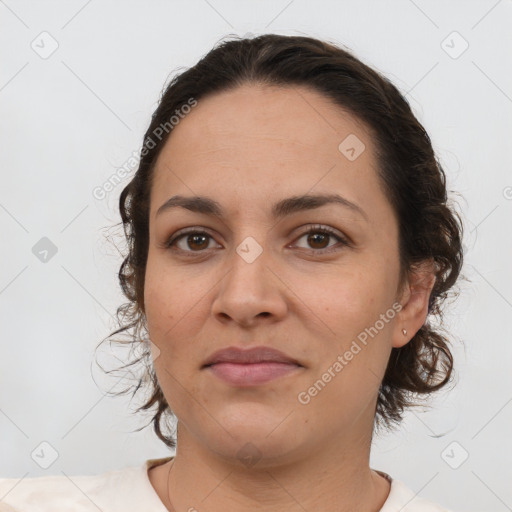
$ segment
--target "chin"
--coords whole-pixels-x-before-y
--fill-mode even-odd
[[[257,436],[250,432],[246,432],[232,437],[227,436],[221,439],[210,439],[208,447],[214,451],[228,462],[233,464],[242,469],[245,467],[248,470],[262,470],[294,462],[301,451],[301,445],[291,441],[285,434],[271,438],[260,432]]]
[[[266,468],[294,461],[296,457],[308,444],[307,429],[300,429],[299,423],[293,420],[293,414],[287,415],[289,411],[282,413],[283,409],[277,415],[274,409],[270,415],[267,406],[266,411],[261,404],[251,404],[251,407],[238,406],[236,413],[232,410],[230,415],[228,410],[222,415],[218,415],[219,421],[223,428],[218,428],[214,431],[198,433],[206,446],[227,461],[244,466],[248,469],[255,469]]]

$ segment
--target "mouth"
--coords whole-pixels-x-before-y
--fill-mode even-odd
[[[203,365],[205,367],[221,363],[249,364],[264,363],[274,363],[293,364],[301,366],[297,360],[275,349],[268,347],[260,346],[247,349],[243,349],[238,347],[229,347],[215,352],[207,359]]]
[[[206,367],[213,375],[232,385],[240,387],[247,387],[260,385],[295,372],[303,367],[293,364],[287,363],[265,362],[257,363],[216,363]]]
[[[260,385],[273,380],[293,374],[304,367],[296,360],[274,349],[267,347],[256,347],[249,349],[241,349],[234,346],[214,353],[205,363],[202,367],[216,377],[231,385],[239,387],[247,387]]]

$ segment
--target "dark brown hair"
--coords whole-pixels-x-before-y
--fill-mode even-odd
[[[165,89],[145,135],[139,166],[134,177],[121,193],[119,205],[128,251],[119,271],[120,284],[128,302],[118,308],[117,317],[120,327],[108,337],[121,333],[129,334],[129,340],[118,342],[144,345],[142,355],[122,368],[143,362],[143,373],[133,391],[133,396],[143,384],[149,384],[150,392],[146,402],[137,411],[156,408],[152,421],[156,434],[169,447],[175,447],[175,437],[163,433],[161,421],[171,418],[172,414],[154,372],[149,345],[140,343],[147,335],[144,312],[144,282],[149,240],[149,202],[154,164],[171,131],[160,137],[154,136],[192,97],[196,102],[214,93],[228,91],[244,84],[261,84],[273,86],[305,86],[318,92],[365,123],[373,133],[382,184],[398,218],[401,280],[419,263],[425,260],[433,260],[436,267],[436,281],[430,297],[427,322],[403,348],[393,348],[379,392],[376,409],[376,424],[390,427],[399,423],[405,408],[417,404],[419,398],[439,389],[449,382],[453,367],[453,359],[447,339],[440,329],[430,326],[428,319],[434,316],[441,320],[441,306],[458,277],[462,263],[462,223],[459,216],[448,203],[445,174],[434,153],[429,136],[414,115],[404,96],[384,77],[338,46],[312,38],[268,34],[250,39],[232,37],[219,43],[193,67],[175,76]]]

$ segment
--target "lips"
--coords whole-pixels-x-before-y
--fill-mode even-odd
[[[246,388],[264,385],[276,379],[294,375],[299,371],[305,370],[303,366],[296,360],[277,350],[267,347],[256,347],[249,349],[242,349],[235,347],[230,347],[216,352],[208,358],[202,368],[215,377],[220,379],[226,384],[239,388]]]
[[[212,354],[203,365],[203,368],[221,363],[247,364],[266,363],[281,363],[302,366],[297,360],[275,349],[268,347],[255,347],[248,349],[243,349],[235,347],[231,347],[217,351]]]

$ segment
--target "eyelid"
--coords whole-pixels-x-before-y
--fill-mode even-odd
[[[351,239],[345,234],[337,229],[332,227],[328,225],[318,224],[307,224],[305,230],[301,230],[305,227],[303,226],[299,227],[296,231],[300,231],[300,234],[294,239],[296,240],[310,233],[323,232],[328,234],[339,239],[343,242],[348,245],[352,245]]]
[[[324,248],[325,249],[311,249],[299,248],[320,255],[339,250],[339,244],[351,248],[353,244],[350,238],[337,230],[326,225],[316,224],[309,225],[295,237],[293,244],[308,234],[313,233],[321,232],[327,235],[338,239],[338,244]],[[185,228],[174,233],[163,243],[163,248],[171,250],[173,245],[182,238],[189,234],[203,234],[215,241],[215,236],[211,234],[207,228],[196,226]],[[191,256],[204,254],[212,250],[206,249],[198,251],[185,251],[177,248],[176,252],[184,253]],[[300,226],[296,231],[304,227]],[[287,248],[291,246],[289,244]]]
[[[353,248],[353,243],[347,236],[337,230],[326,225],[315,224],[310,226],[304,231],[303,231],[296,237],[291,245],[294,247],[298,240],[312,233],[322,233],[332,238],[338,239],[336,243],[322,249],[306,248],[299,248],[299,250],[307,252],[309,255],[318,256],[323,256],[332,253],[338,252],[344,248]]]
[[[208,236],[215,241],[215,237],[210,233],[208,229],[203,227],[197,226],[192,226],[194,227],[185,228],[174,233],[163,243],[163,248],[170,248],[172,243],[173,244],[180,239],[185,236],[189,234],[204,234]],[[194,252],[192,251],[184,251],[187,252]],[[206,252],[204,251],[196,251],[199,252]]]

